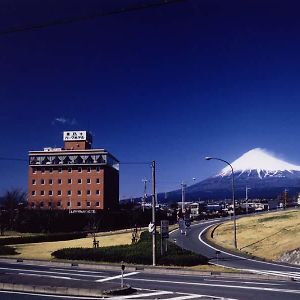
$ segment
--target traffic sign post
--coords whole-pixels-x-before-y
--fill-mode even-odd
[[[124,280],[123,277],[124,279],[124,274],[125,266],[122,261],[121,270],[121,288],[125,287],[124,286]]]
[[[165,240],[166,242],[166,247],[165,251],[167,252],[167,241],[166,239],[169,238],[169,221],[167,220],[161,220],[161,255],[165,254],[163,252],[163,241]]]
[[[215,252],[217,257],[217,263],[218,265],[219,256],[221,252],[219,250],[215,250],[217,251]]]

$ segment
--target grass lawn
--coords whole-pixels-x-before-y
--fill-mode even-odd
[[[51,242],[35,243],[27,244],[13,245],[20,254],[18,255],[14,255],[15,258],[32,259],[48,260],[53,259],[50,254],[55,251],[63,248],[76,247],[88,247],[92,248],[93,244],[93,237],[88,237],[75,240],[59,241],[55,242]],[[131,239],[132,235],[130,231],[126,233],[118,233],[106,235],[101,235],[96,237],[97,241],[99,241],[100,247],[104,246],[108,246],[121,245],[131,244]]]
[[[295,210],[282,211],[256,216],[245,217],[237,220],[237,238],[238,248],[242,251],[260,257],[272,260],[276,260],[279,256],[285,252],[296,249],[300,247],[300,209]],[[223,224],[216,228],[212,241],[226,248],[233,248],[233,222],[231,221]],[[210,236],[211,229],[208,233],[207,237],[211,240]]]

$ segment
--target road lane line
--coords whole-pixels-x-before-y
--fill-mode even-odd
[[[247,269],[240,269],[243,270],[248,271],[254,273],[265,275],[271,275],[281,277],[292,277],[298,279],[300,279],[300,276],[291,275],[291,274],[285,272],[275,271],[263,270]]]
[[[214,225],[215,224],[211,224],[203,229],[199,234],[198,237],[199,241],[201,242],[208,247],[216,251],[220,251],[220,252],[233,257],[246,260],[255,262],[274,266],[278,267],[282,267],[294,269],[300,270],[300,268],[298,267],[289,266],[277,264],[269,262],[262,261],[251,259],[246,257],[240,256],[233,254],[229,253],[214,247],[205,242],[201,237],[204,232],[210,227]],[[231,268],[235,269],[237,268],[232,267]],[[237,269],[239,270],[241,270],[242,269]],[[217,221],[216,224],[218,223]]]
[[[103,278],[107,276],[99,275],[90,275],[84,274],[72,273],[60,272],[48,271],[36,270],[24,269],[8,268],[0,267],[0,269],[8,270],[13,271],[25,272],[40,273],[52,274],[69,275],[77,276],[88,277],[97,277],[95,278],[103,277]]]
[[[41,277],[52,278],[59,279],[74,280],[79,280],[81,279],[76,279],[74,278],[61,276],[47,275],[38,274],[22,273],[18,273],[18,275],[32,276]]]
[[[112,280],[117,279],[122,277],[123,276],[122,275],[118,275],[116,276],[108,277],[101,279],[95,281],[98,282],[103,282]],[[130,272],[132,273],[128,273],[124,274],[123,277],[125,277],[131,276],[140,273],[138,272]],[[101,277],[103,277],[102,275]]]
[[[105,272],[98,272],[94,271],[82,270],[72,269],[54,268],[50,268],[50,270],[62,271],[66,271],[75,272],[73,271],[80,273],[91,273],[98,274],[102,274]]]
[[[219,287],[230,288],[243,289],[254,290],[265,291],[280,292],[289,293],[300,294],[300,288],[299,290],[285,289],[276,288],[258,287],[247,286],[243,285],[244,286],[234,285],[228,285],[204,283],[194,282],[188,282],[164,280],[145,279],[137,278],[129,278],[126,280],[137,281],[157,282],[161,283],[180,284],[187,285],[204,286]]]
[[[204,281],[215,282],[219,282],[236,283],[241,283],[239,284],[243,283],[247,284],[262,285],[284,285],[281,283],[274,283],[260,282],[244,281],[225,280],[209,279],[204,279]]]
[[[96,297],[80,296],[56,295],[57,294],[45,294],[25,292],[17,291],[0,290],[0,293],[9,294],[14,294],[34,296],[45,297],[49,298],[49,297],[53,298],[76,299],[91,300],[102,299],[104,298],[100,296]]]
[[[213,296],[203,295],[197,294],[199,295],[189,295],[176,297],[170,298],[167,299],[170,300],[183,300],[197,298],[199,299],[200,296],[202,298],[205,297],[207,298],[207,297],[215,299],[217,299]],[[220,299],[219,297],[218,299]]]

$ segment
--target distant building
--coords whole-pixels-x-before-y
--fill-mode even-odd
[[[30,208],[49,209],[89,210],[106,209],[113,209],[119,204],[119,161],[111,154],[104,149],[92,149],[92,137],[90,133],[86,131],[67,131],[63,133],[64,148],[46,148],[42,151],[29,151],[29,179],[28,183],[29,201]]]

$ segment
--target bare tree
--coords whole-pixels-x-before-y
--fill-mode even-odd
[[[14,227],[14,223],[15,219],[18,214],[19,210],[20,209],[26,206],[27,202],[27,194],[23,191],[15,188],[10,190],[6,191],[5,196],[4,194],[2,206],[0,209],[0,231],[1,235],[4,235],[4,230],[7,229],[13,229]]]

